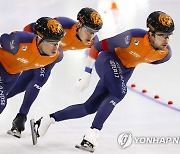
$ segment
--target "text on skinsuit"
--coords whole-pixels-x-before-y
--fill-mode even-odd
[[[120,79],[122,83],[122,93],[126,93],[126,86],[123,75],[122,76],[122,71],[120,67],[119,63],[113,60],[110,60],[110,64],[114,74],[115,79],[116,78],[120,78]]]
[[[0,76],[0,104],[1,106],[5,106],[6,102],[5,96],[4,93],[4,89],[3,91],[4,88],[2,84],[2,80]]]
[[[40,86],[36,84],[34,84],[34,87],[39,90],[41,89],[41,86]]]
[[[17,57],[17,60],[25,64],[29,62],[27,59],[19,57],[18,59]]]
[[[42,70],[40,72],[40,76],[43,77],[45,76],[45,68],[43,67],[39,69]]]

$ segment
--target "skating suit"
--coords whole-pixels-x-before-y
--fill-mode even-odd
[[[14,87],[8,95],[7,97],[9,98],[21,92],[26,91],[22,105],[19,112],[24,115],[27,115],[32,104],[38,95],[39,91],[44,84],[45,84],[48,79],[52,69],[54,65],[52,67],[52,65],[49,67],[43,67],[39,69],[33,70],[25,71],[20,75],[19,79]],[[94,38],[91,42],[90,45],[84,45],[84,43],[80,41],[80,40],[76,34],[76,32],[77,22],[69,18],[65,17],[57,17],[56,20],[60,22],[63,27],[65,32],[65,36],[62,39],[60,43],[60,48],[64,51],[62,52],[69,50],[74,50],[74,51],[87,48],[90,48],[92,44],[96,41],[98,41],[98,37],[96,35]],[[24,31],[26,31],[34,33],[34,24],[36,23],[31,23],[24,28]]]
[[[46,66],[47,65],[51,65],[52,63],[56,63],[60,61],[62,59],[63,55],[62,51],[59,47],[55,56],[45,56],[41,55],[37,47],[37,40],[36,35],[33,34],[28,32],[14,32],[10,34],[5,34],[1,35],[0,40],[1,45],[0,52],[0,63],[1,61],[0,68],[0,78],[1,82],[0,84],[3,94],[3,99],[0,100],[4,102],[3,104],[1,101],[0,110],[0,114],[4,108],[6,104],[6,95],[7,95],[22,71],[30,70],[35,69]]]
[[[64,109],[51,114],[57,122],[58,121],[83,117],[90,114],[96,113],[95,117],[92,124],[91,128],[95,128],[101,130],[104,123],[111,113],[116,105],[123,99],[126,94],[127,90],[126,84],[131,76],[136,66],[141,63],[158,64],[165,62],[169,60],[171,56],[171,50],[169,46],[163,51],[154,49],[149,42],[148,37],[147,31],[140,29],[131,29],[115,36],[101,41],[94,44],[90,50],[89,54],[92,58],[97,59],[95,65],[96,71],[99,75],[100,79],[93,93],[88,100],[84,103],[70,106]]]

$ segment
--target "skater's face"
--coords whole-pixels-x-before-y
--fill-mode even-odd
[[[58,51],[59,43],[60,42],[54,41],[50,41],[42,40],[42,41],[39,45],[38,47],[41,54],[43,55],[52,56],[52,57],[56,55]]]
[[[166,49],[169,42],[170,36],[173,34],[171,33],[156,32],[155,33],[149,32],[149,36],[150,42],[154,49],[163,50],[165,50]]]
[[[98,31],[94,30],[93,29],[88,27],[84,25],[79,24],[78,26],[79,26],[77,33],[77,34],[81,40],[85,45],[90,45],[92,40],[93,39],[95,35]]]

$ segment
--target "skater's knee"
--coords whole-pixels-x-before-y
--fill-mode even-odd
[[[84,105],[85,109],[88,114],[92,114],[96,112],[97,110],[95,107],[95,106],[84,103]]]
[[[47,81],[48,80],[38,80],[40,81],[36,81],[36,85],[37,84],[42,87]]]
[[[127,87],[125,86],[126,87],[122,87],[118,89],[118,88],[115,90],[111,91],[111,94],[117,98],[117,100],[118,98],[120,102],[125,96],[127,92]]]
[[[41,89],[46,82],[47,81],[36,81],[34,84],[34,88],[38,89],[39,91]]]

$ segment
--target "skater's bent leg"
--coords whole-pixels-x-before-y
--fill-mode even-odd
[[[22,73],[19,77],[14,86],[9,93],[8,92],[7,98],[10,98],[20,93],[25,91],[28,84],[32,79],[33,77],[33,71],[31,70],[26,71],[22,72]]]
[[[116,105],[123,99],[124,95],[123,94],[121,99],[119,98],[117,98],[112,95],[108,95],[101,104],[97,112],[92,124],[91,128],[95,128],[99,130],[101,130],[103,126],[104,123],[108,117],[109,117],[113,110]]]
[[[80,118],[90,114],[92,114],[96,112],[100,104],[104,98],[105,94],[106,96],[107,91],[101,83],[101,81],[99,81],[94,92],[93,93],[90,97],[85,103],[81,104],[72,105],[62,110],[56,112],[50,115],[56,120],[54,121],[60,121],[70,119]]]
[[[40,88],[39,87],[41,87],[47,82],[41,82],[37,80],[33,80],[30,82],[29,83],[26,88],[26,93],[25,91],[23,102],[20,108],[19,113],[23,115],[27,115],[31,107],[38,95],[40,91]],[[37,86],[33,86],[36,85],[38,85],[38,87]]]
[[[2,66],[1,64],[0,67],[0,88],[1,86],[0,91],[1,94],[0,99],[0,114],[2,113],[5,108],[7,104],[7,95],[10,90],[11,90],[19,76],[19,74],[12,75],[7,73]]]
[[[72,105],[62,110],[56,112],[52,114],[49,115],[54,118],[56,122],[65,120],[69,119],[73,119],[83,117],[87,115],[89,113],[87,113],[85,108],[84,105],[85,104],[79,104],[75,105]]]

